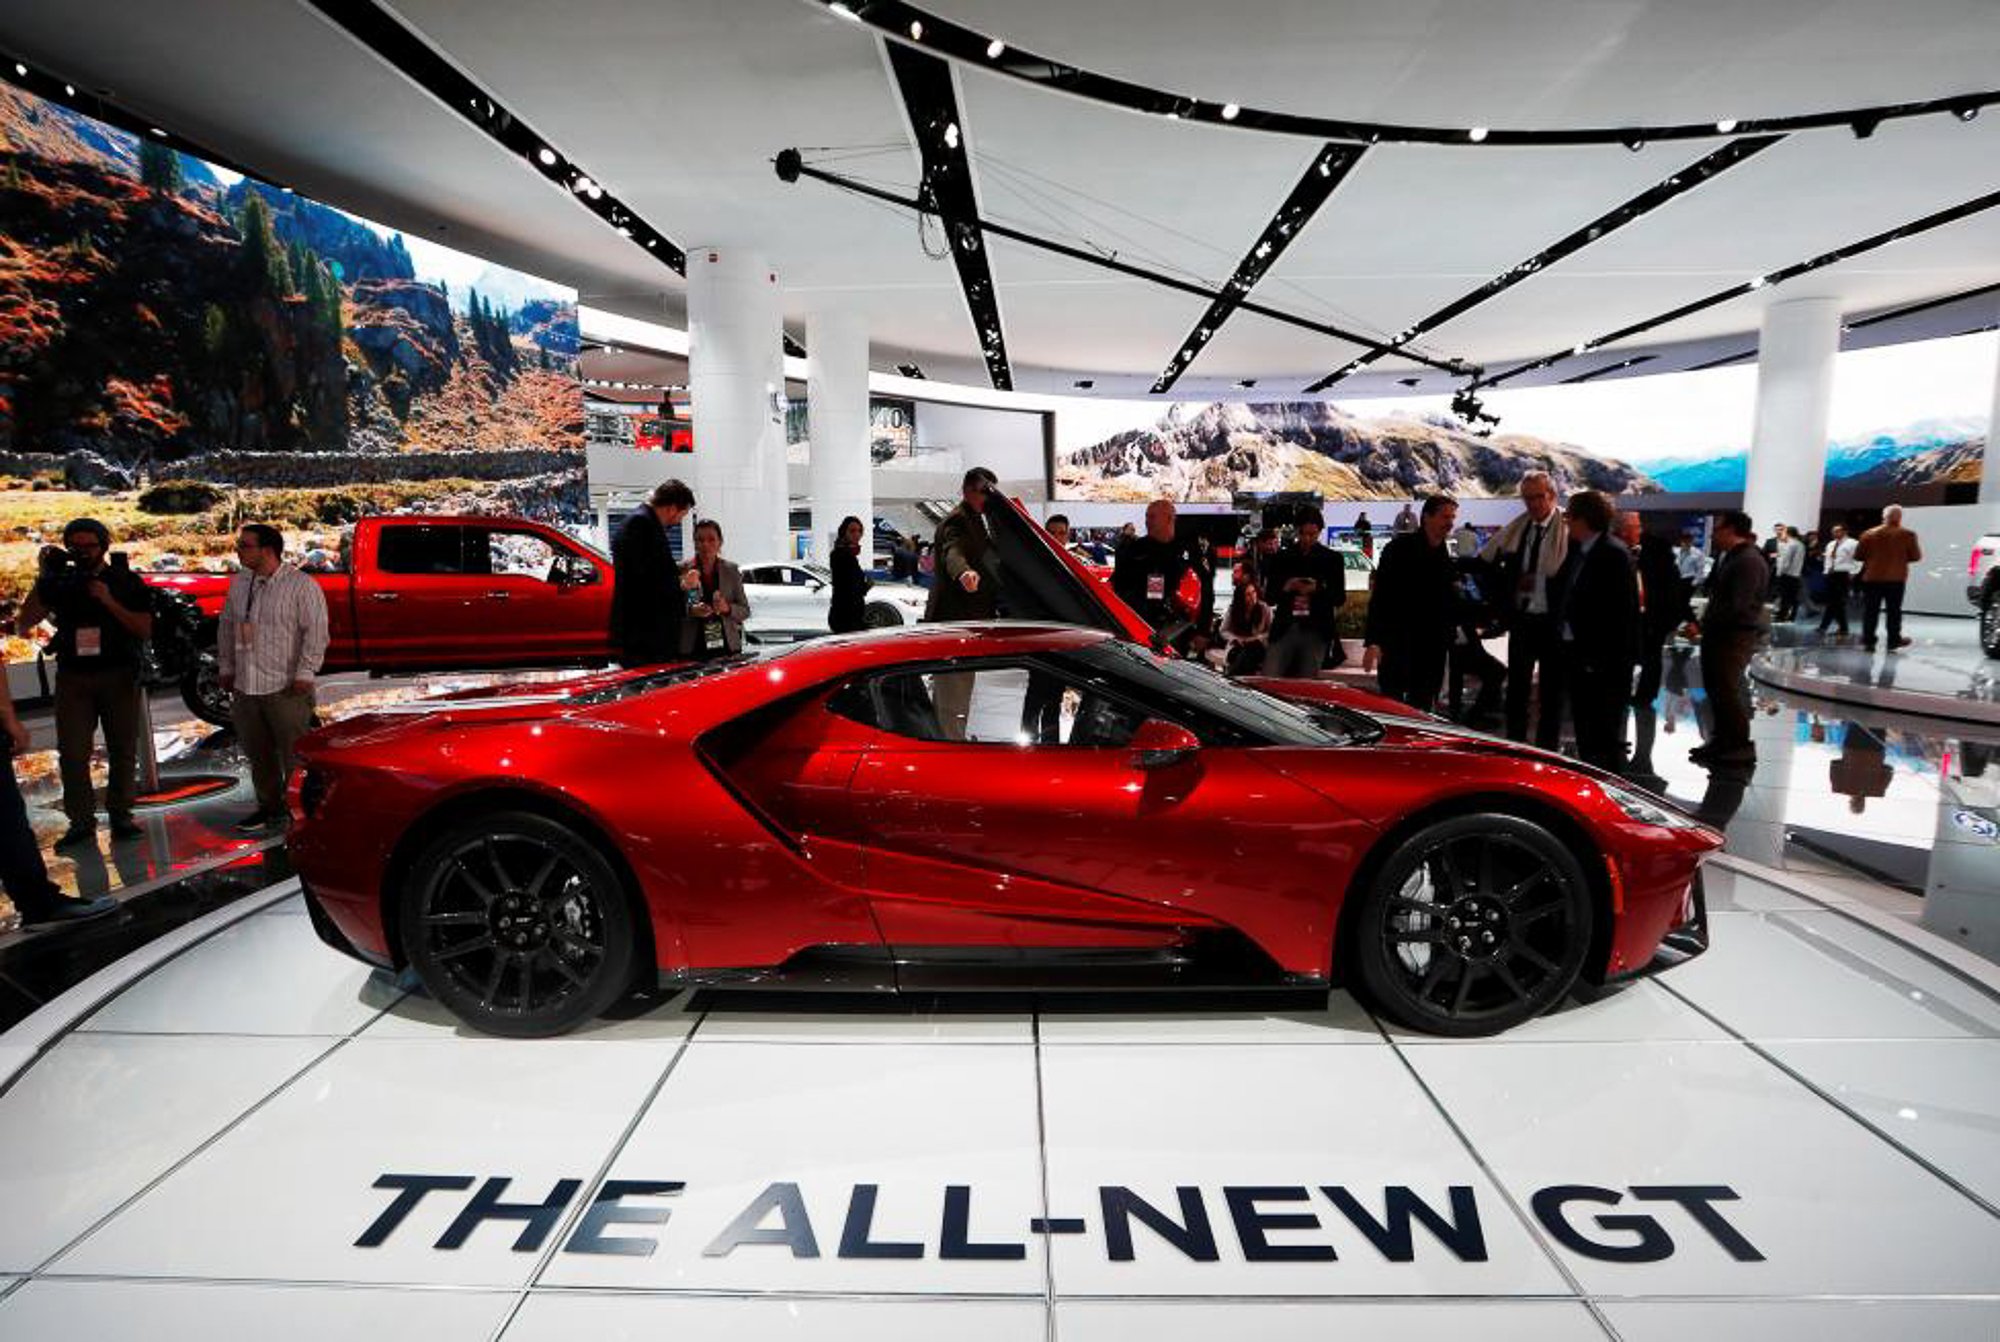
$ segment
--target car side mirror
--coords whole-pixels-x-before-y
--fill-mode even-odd
[[[599,575],[595,566],[585,561],[570,559],[559,564],[551,575],[553,582],[559,586],[579,586],[592,585],[599,581]]]
[[[826,586],[825,582],[814,578],[811,584],[811,589],[814,593],[818,593],[824,590]]]
[[[1200,748],[1200,740],[1186,727],[1153,717],[1143,722],[1129,741],[1132,768],[1143,770],[1162,769],[1192,759]]]

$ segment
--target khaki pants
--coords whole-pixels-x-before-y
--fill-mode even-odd
[[[311,729],[315,704],[313,692],[294,693],[289,690],[255,696],[236,691],[232,696],[232,720],[250,771],[259,810],[274,816],[284,814],[286,789],[296,741]]]
[[[72,826],[92,827],[95,823],[95,799],[90,770],[95,733],[102,724],[109,767],[105,806],[113,820],[131,820],[136,792],[139,737],[141,725],[137,668],[82,669],[58,667],[55,693],[56,719],[63,810]]]

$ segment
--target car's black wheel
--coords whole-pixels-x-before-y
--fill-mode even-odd
[[[468,1025],[487,1033],[521,1038],[563,1033],[601,1014],[633,985],[638,937],[634,908],[617,873],[593,844],[560,822],[528,812],[501,812],[455,825],[429,845],[412,866],[399,896],[400,930],[406,956],[431,994]]]
[[[904,623],[903,616],[899,609],[892,604],[878,601],[866,604],[864,611],[864,624],[866,628],[881,628],[898,626]]]
[[[185,705],[198,717],[216,726],[229,727],[232,723],[230,694],[222,688],[216,649],[212,643],[199,651],[192,665],[182,674],[180,690]]]
[[[1980,619],[1980,639],[1985,654],[1990,657],[2000,658],[2000,586],[1987,593],[1982,607]]]
[[[1379,866],[1367,887],[1352,894],[1359,902],[1341,932],[1361,990],[1375,1008],[1402,1026],[1434,1034],[1464,1036],[1492,1035],[1532,1018],[1562,999],[1576,980],[1591,943],[1593,906],[1585,874],[1567,847],[1537,823],[1504,814],[1477,814],[1440,821],[1410,836]]]

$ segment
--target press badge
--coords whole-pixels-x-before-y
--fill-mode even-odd
[[[1165,574],[1156,572],[1148,574],[1146,591],[1147,599],[1153,601],[1159,601],[1165,599],[1166,583]]]
[[[101,627],[87,626],[77,628],[75,638],[76,654],[80,657],[95,657],[103,654]]]
[[[1311,597],[1305,593],[1294,594],[1292,605],[1292,614],[1296,617],[1305,617],[1310,615],[1311,605]]]
[[[725,648],[724,629],[719,621],[711,620],[704,624],[704,644],[706,649],[711,651]]]

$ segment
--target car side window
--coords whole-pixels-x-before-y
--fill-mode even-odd
[[[1039,666],[1008,665],[961,671],[942,669],[891,673],[875,678],[864,695],[851,686],[828,702],[833,710],[894,734],[924,741],[961,741],[974,744],[1047,747],[1114,748],[1127,744],[1145,717],[1140,711],[1119,700]]]
[[[555,568],[558,552],[547,539],[532,533],[504,530],[490,531],[489,549],[491,572],[495,575],[524,577],[542,581],[550,580]]]
[[[743,579],[746,584],[757,585],[772,585],[776,580],[773,569],[761,566],[743,570]]]
[[[383,572],[412,575],[445,575],[467,573],[463,527],[447,525],[416,525],[401,524],[382,527],[378,537],[377,565]]]
[[[803,569],[787,566],[777,569],[779,576],[776,580],[790,586],[803,587],[811,586],[815,580],[810,573]]]

